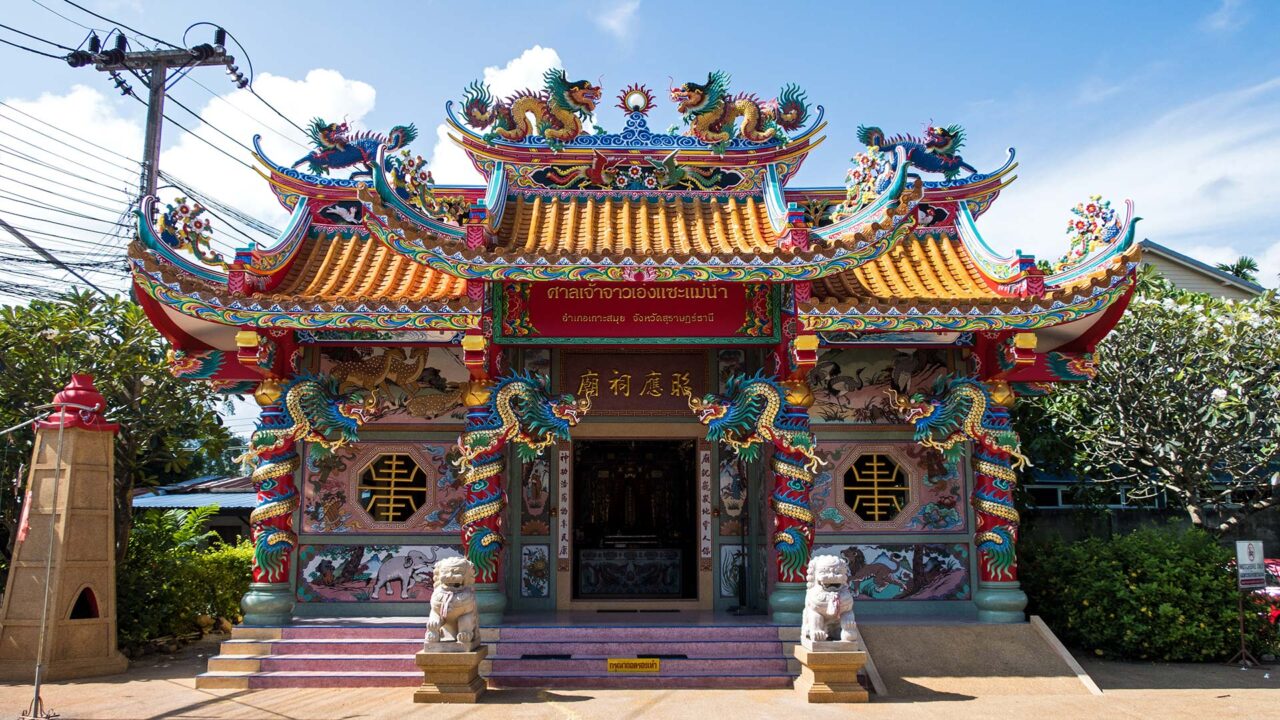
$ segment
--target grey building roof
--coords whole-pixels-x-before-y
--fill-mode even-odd
[[[1234,287],[1250,295],[1260,295],[1267,290],[1262,285],[1248,281],[1203,262],[1148,239],[1141,241],[1144,254],[1149,253],[1160,257],[1167,261],[1183,266],[1192,271],[1209,277],[1220,284]]]
[[[147,494],[133,497],[132,504],[133,509],[161,509],[206,507],[215,505],[224,510],[233,509],[251,509],[257,506],[257,493],[232,493],[198,492],[170,495]]]

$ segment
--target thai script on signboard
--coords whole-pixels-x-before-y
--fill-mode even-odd
[[[1253,540],[1251,541],[1237,541],[1236,547],[1238,578],[1238,588],[1243,589],[1256,589],[1266,587],[1266,570],[1264,561],[1263,544],[1259,541]]]

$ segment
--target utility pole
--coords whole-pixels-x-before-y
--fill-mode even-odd
[[[117,73],[128,71],[141,78],[149,90],[147,123],[141,174],[139,183],[140,197],[156,195],[159,172],[158,163],[164,112],[164,103],[170,68],[177,68],[182,75],[191,68],[218,65],[226,66],[242,87],[241,77],[232,57],[225,52],[225,31],[219,28],[215,31],[215,44],[203,44],[188,48],[131,52],[127,50],[127,38],[118,34],[115,48],[101,53],[96,36],[90,39],[89,51],[74,51],[65,58],[72,67],[81,67],[92,63],[96,70],[111,73],[118,87],[126,94],[133,93]]]

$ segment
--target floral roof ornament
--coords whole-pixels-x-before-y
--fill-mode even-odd
[[[168,246],[176,250],[185,250],[207,265],[226,268],[228,264],[222,255],[213,250],[211,246],[212,227],[209,219],[204,216],[206,209],[197,202],[191,201],[184,197],[179,197],[166,206],[165,212],[160,216],[158,226],[160,239]]]
[[[844,202],[832,210],[831,216],[834,221],[857,213],[872,204],[888,187],[894,176],[893,158],[876,146],[870,146],[867,151],[859,153],[851,159],[852,167],[847,171],[845,179],[846,189],[846,198]]]
[[[1074,267],[1099,250],[1111,244],[1121,234],[1121,225],[1110,202],[1102,199],[1100,195],[1091,195],[1088,200],[1077,204],[1071,211],[1072,217],[1068,220],[1067,233],[1070,242],[1068,252],[1053,265],[1054,272],[1060,272]]]
[[[435,191],[435,181],[425,159],[420,155],[414,156],[406,148],[396,156],[389,155],[386,159],[388,183],[398,196],[429,217],[444,221],[455,222],[467,212],[468,203],[465,198],[458,196],[439,196]]]

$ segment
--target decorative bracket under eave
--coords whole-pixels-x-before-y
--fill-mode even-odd
[[[245,327],[236,333],[235,338],[237,349],[236,357],[240,364],[268,378],[285,378],[291,376],[297,369],[297,357],[299,349],[295,334],[292,330],[273,328],[259,328]]]

